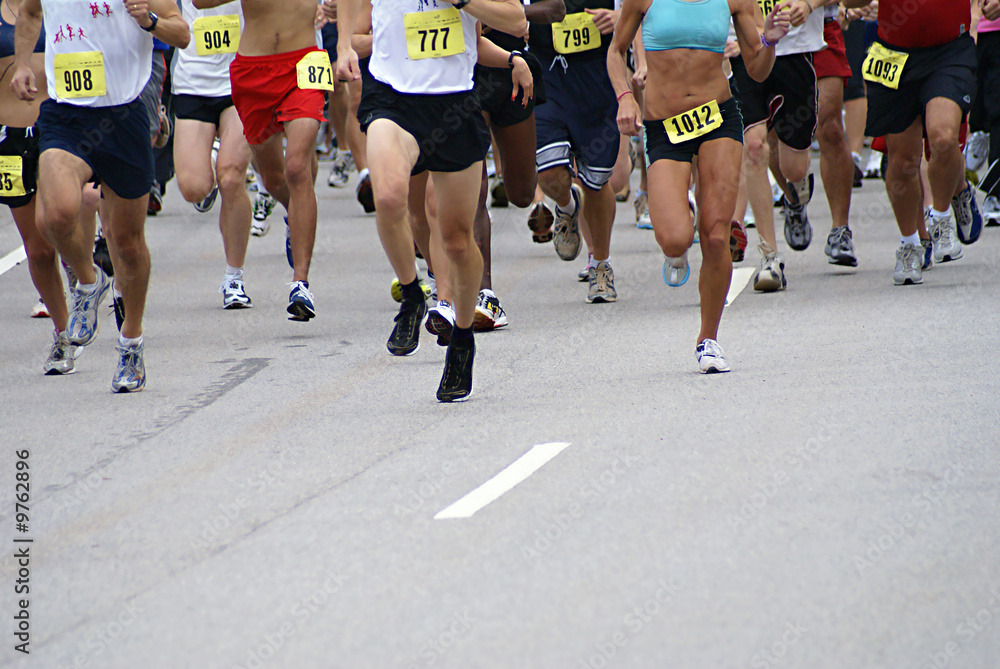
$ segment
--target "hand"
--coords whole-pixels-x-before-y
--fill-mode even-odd
[[[602,35],[611,34],[614,30],[618,16],[618,12],[606,9],[585,9],[584,11],[592,16],[592,20]]]
[[[328,23],[327,18],[322,5],[317,5],[317,9],[316,14],[314,18],[314,30],[320,30]]]
[[[738,41],[734,40],[728,40],[725,47],[723,56],[726,58],[732,58],[737,57],[741,55],[741,50]]]
[[[522,106],[526,108],[533,95],[533,77],[529,68],[525,60],[522,57],[517,56],[513,59],[512,78],[513,87],[512,102],[516,99],[519,90],[523,90]]]
[[[338,55],[336,73],[338,81],[356,81],[360,79],[360,70],[357,53],[353,48],[349,48],[343,51],[338,50]]]
[[[336,23],[337,19],[337,0],[325,0],[321,6],[327,23]]]
[[[765,28],[763,34],[768,41],[772,43],[776,43],[787,34],[790,28],[790,13],[786,5],[776,5],[771,12],[765,19]]]
[[[123,4],[125,5],[128,12],[131,16],[138,24],[141,28],[147,28],[152,24],[152,20],[149,15],[148,0],[123,0]]]
[[[644,90],[646,83],[648,68],[646,62],[636,62],[636,69],[632,77],[633,89]]]
[[[983,16],[988,20],[992,21],[1000,18],[1000,0],[980,0],[980,4]]]
[[[806,21],[813,11],[810,4],[804,0],[793,0],[785,5],[789,12],[791,25],[796,27],[801,25]],[[774,9],[778,9],[776,5]]]
[[[35,76],[31,68],[27,66],[22,66],[15,70],[10,85],[12,90],[19,100],[30,102],[35,101],[38,93]]]
[[[619,107],[617,117],[617,123],[620,133],[629,136],[638,136],[642,128],[642,113],[634,96],[630,94],[625,94],[618,103]]]

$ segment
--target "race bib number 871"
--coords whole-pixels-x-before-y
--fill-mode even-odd
[[[66,99],[100,97],[105,96],[107,92],[103,54],[99,51],[53,55],[57,98]]]
[[[334,85],[329,55],[326,50],[310,52],[297,63],[297,84],[300,89],[312,89],[334,91]]]

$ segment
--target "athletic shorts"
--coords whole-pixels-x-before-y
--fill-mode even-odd
[[[95,181],[102,184],[124,199],[138,199],[149,194],[155,179],[153,152],[149,135],[148,113],[139,98],[130,103],[108,107],[83,107],[48,99],[41,104],[35,128],[39,135],[40,154],[50,149],[65,151],[85,161],[93,172]]]
[[[838,77],[843,78],[845,89],[851,78],[852,74],[851,67],[847,57],[844,36],[838,21],[830,19],[824,22],[824,38],[828,47],[814,54],[814,65],[817,79],[829,77]]]
[[[853,21],[843,34],[847,59],[850,65],[852,73],[851,78],[845,87],[844,96],[845,102],[866,97],[866,90],[861,71],[867,48],[865,41],[865,21]]]
[[[321,33],[323,45],[323,49],[327,51],[330,57],[331,63],[336,63],[338,57],[337,52],[339,37],[338,27],[336,23],[327,23],[322,28]]]
[[[981,32],[978,36],[976,49],[978,65],[977,84],[977,93],[971,123],[974,130],[988,130],[1000,121],[1000,32]]]
[[[606,62],[602,57],[571,62],[565,70],[558,59],[548,64],[542,62],[546,93],[546,104],[536,108],[536,162],[538,171],[569,166],[574,158],[576,174],[588,189],[598,191],[609,180],[617,159],[620,137],[616,122],[617,102],[607,73]]]
[[[474,92],[478,98],[482,109],[490,115],[490,123],[500,127],[509,127],[529,119],[535,111],[535,106],[544,102],[544,83],[542,78],[541,65],[533,55],[525,53],[524,57],[531,70],[534,82],[533,98],[523,107],[523,91],[518,91],[516,99],[512,100],[513,86],[510,68],[489,68],[476,65]]]
[[[151,140],[159,134],[160,124],[159,112],[162,101],[162,96],[166,72],[165,58],[163,51],[153,51],[151,75],[139,96],[147,112],[149,121],[149,131]]]
[[[977,87],[975,43],[970,35],[966,34],[948,43],[935,47],[916,49],[903,49],[882,43],[888,48],[909,54],[902,72],[898,89],[894,90],[876,82],[867,81],[868,103],[866,134],[873,137],[904,132],[923,114],[926,106],[931,99],[942,97],[952,100],[961,108],[963,115],[968,113],[972,106]]]
[[[14,209],[26,206],[31,203],[37,188],[39,153],[39,145],[38,136],[34,128],[19,128],[0,126],[0,157],[9,164],[0,169],[0,193],[9,193],[5,195],[0,195],[0,203]],[[20,158],[20,169],[17,168],[16,158]]]
[[[813,66],[812,54],[794,54],[776,57],[771,74],[763,83],[753,80],[749,75],[741,56],[730,60],[740,95],[740,106],[745,130],[766,121],[768,129],[773,129],[781,142],[795,150],[806,150],[810,148],[817,124],[817,108],[816,73]]]
[[[211,97],[181,94],[173,96],[173,106],[176,119],[181,120],[192,120],[214,125],[218,127],[221,122],[221,116],[224,111],[233,106],[232,96]]]
[[[648,165],[652,165],[655,161],[663,159],[690,163],[705,142],[723,138],[729,138],[743,144],[743,124],[737,100],[733,96],[718,106],[722,117],[722,126],[702,136],[675,145],[669,138],[663,120],[644,121],[645,133],[645,147]]]
[[[370,76],[364,83],[362,98],[358,114],[362,131],[367,132],[374,120],[383,119],[391,121],[415,138],[419,147],[418,159],[411,173],[415,175],[425,172],[459,172],[485,159],[491,143],[490,135],[477,97],[473,91],[450,94],[403,94]]]
[[[298,89],[296,65],[308,53],[321,50],[314,46],[296,51],[266,56],[243,56],[238,53],[230,67],[233,100],[242,121],[246,138],[251,145],[261,144],[273,136],[284,131],[284,124],[296,119],[309,118],[324,122],[323,110],[326,100],[326,90]]]

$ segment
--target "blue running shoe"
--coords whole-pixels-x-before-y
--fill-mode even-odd
[[[309,289],[309,284],[305,281],[296,281],[291,284],[293,287],[289,297],[289,304],[286,311],[290,314],[289,320],[305,322],[315,317],[316,315],[313,296]]]
[[[690,266],[687,259],[686,251],[680,258],[672,258],[665,256],[663,267],[663,278],[666,285],[673,287],[679,287],[684,285],[690,276]]]
[[[933,245],[931,240],[923,240],[922,238],[921,243],[923,250],[923,255],[921,267],[921,271],[927,271],[933,267]]]
[[[286,227],[286,240],[285,244],[286,256],[289,265],[294,271],[294,261],[292,251],[292,246],[290,234],[290,228],[287,215],[284,219]]]
[[[70,313],[70,318],[68,328],[68,341],[75,346],[85,346],[90,344],[96,336],[99,330],[98,309],[111,288],[111,280],[99,266],[94,266],[97,279],[96,285],[92,292],[88,293],[81,292],[79,284],[72,292],[73,303]]]
[[[952,200],[952,208],[955,216],[959,241],[965,245],[971,245],[979,239],[983,226],[983,219],[977,204],[974,192],[971,185],[967,182],[964,190]]]
[[[119,361],[117,369],[112,381],[112,392],[119,393],[139,392],[144,388],[146,381],[143,353],[143,341],[133,346],[123,346],[120,340],[116,348],[119,354]]]

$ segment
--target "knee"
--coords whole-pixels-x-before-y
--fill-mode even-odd
[[[312,188],[312,164],[309,159],[295,158],[289,158],[286,163],[285,176],[287,183],[292,187],[307,187]]]
[[[245,167],[232,164],[220,164],[217,165],[217,180],[220,191],[227,194],[236,192],[240,189],[245,188],[246,175],[246,171]]]
[[[119,256],[125,265],[130,266],[134,266],[141,263],[147,255],[147,250],[142,232],[136,233],[125,233],[117,232],[110,240],[117,250]]]
[[[927,139],[930,149],[932,157],[937,157],[942,156],[950,152],[957,152],[959,145],[957,132],[953,129],[946,126],[938,125],[931,125],[927,127]]]
[[[551,197],[561,193],[569,188],[571,181],[568,169],[562,167],[558,167],[538,173],[538,182],[544,192]]]
[[[663,226],[654,226],[655,238],[662,251],[666,256],[674,258],[679,257],[685,253],[690,247],[693,241],[693,227],[687,230],[667,229]]]
[[[820,123],[817,133],[817,138],[824,146],[837,146],[845,141],[844,129],[839,116],[827,115],[820,119]]]
[[[508,199],[515,207],[524,208],[530,206],[534,198],[537,180],[533,179],[523,181],[519,180],[510,181],[505,178],[504,185]]]
[[[717,257],[729,255],[730,231],[730,221],[726,219],[716,218],[708,222],[703,218],[700,233],[700,241],[703,257]]]
[[[390,219],[394,219],[408,213],[408,194],[407,183],[401,183],[388,179],[380,180],[377,184],[373,183],[376,212],[383,214]]]
[[[212,189],[213,185],[208,181],[187,176],[183,176],[179,172],[177,176],[178,187],[185,201],[192,203],[197,203],[202,201],[208,196]]]
[[[35,235],[24,242],[25,250],[30,266],[37,267],[50,267],[54,266],[56,259],[56,253],[53,247],[39,235]]]
[[[258,172],[261,180],[266,190],[271,193],[277,193],[286,187],[285,174],[277,169],[269,168]]]
[[[745,147],[746,161],[749,167],[756,169],[764,169],[769,165],[770,149],[766,137],[762,138],[755,136],[747,136]]]
[[[449,258],[463,257],[474,245],[473,236],[470,230],[458,230],[446,233],[442,230],[442,239],[443,249]]]

